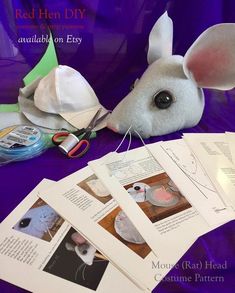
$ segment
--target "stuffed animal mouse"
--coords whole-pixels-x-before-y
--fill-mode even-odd
[[[184,57],[172,54],[173,26],[172,22],[166,11],[158,20],[155,24],[150,33],[149,39],[148,60],[149,65],[140,79],[135,84],[134,88],[116,107],[110,116],[108,123],[108,127],[114,131],[123,134],[131,127],[131,132],[135,135],[139,133],[143,138],[147,138],[151,136],[164,135],[181,129],[195,126],[200,121],[204,107],[204,96],[202,88],[208,88],[224,90],[229,90],[235,86],[235,24],[231,23],[214,25],[202,33],[189,49]]]
[[[97,249],[88,242],[86,240],[82,235],[77,232],[74,232],[71,236],[71,238],[73,242],[73,244],[66,242],[65,245],[66,249],[69,251],[75,252],[78,257],[85,263],[90,266],[91,265],[93,264],[93,261],[95,257],[96,250]]]

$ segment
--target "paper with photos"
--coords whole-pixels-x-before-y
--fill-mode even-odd
[[[232,209],[226,206],[203,169],[198,159],[187,145],[181,138],[177,140],[167,141],[157,145],[152,148],[153,153],[174,181],[179,187],[182,192],[192,204],[212,227],[226,222],[232,219],[235,215]]]
[[[90,168],[87,167],[76,172],[77,176],[72,175],[72,180],[69,180],[69,177],[59,182],[50,189],[40,193],[40,197],[50,205],[69,222],[81,233],[87,237],[91,243],[95,245],[98,250],[104,255],[134,282],[144,289],[152,290],[156,284],[154,277],[155,273],[152,266],[153,253],[146,243],[137,246],[133,244],[121,240],[117,235],[112,224],[113,217],[118,214],[120,210],[115,200],[109,195],[105,197],[100,197],[92,191],[86,183],[91,180],[96,178]],[[143,270],[147,273],[143,275]]]
[[[232,158],[227,139],[225,134],[190,134],[186,133],[188,134],[184,134],[184,139],[188,145],[197,157],[213,184],[216,188],[221,198],[224,202],[227,207],[232,206],[234,210],[235,208],[235,166],[232,162]]]
[[[195,208],[193,208],[174,183],[155,159],[144,147],[129,151],[124,155],[122,154],[112,153],[100,159],[89,163],[95,173],[119,204],[139,231],[150,247],[156,251],[157,256],[161,255],[173,260],[176,254],[175,247],[179,250],[181,249],[186,251],[195,239],[204,233],[208,232],[209,228],[208,225]],[[133,194],[136,190],[136,196]],[[157,144],[152,144],[153,147]],[[166,250],[168,255],[166,256]]]
[[[110,194],[105,197],[94,193],[87,182],[98,178],[89,167],[80,170],[57,183],[51,188],[38,194],[43,199],[68,221],[95,246],[104,255],[134,282],[144,289],[152,290],[168,272],[171,266],[160,265],[168,263],[174,265],[199,235],[199,233],[194,235],[194,239],[185,237],[185,233],[180,232],[177,228],[182,220],[187,217],[191,219],[185,222],[184,228],[189,231],[189,226],[193,223],[198,227],[203,230],[203,220],[193,208],[189,208],[186,212],[180,212],[175,216],[167,218],[167,222],[157,225],[162,237],[171,230],[176,229],[175,234],[167,237],[167,241],[172,243],[171,250],[163,249],[162,245],[159,240],[159,250],[158,257],[155,256],[147,243],[138,243],[140,238],[133,229],[130,224],[131,234],[127,236],[125,227],[126,219],[123,215],[120,207]],[[143,160],[142,165],[144,166],[143,171],[147,176],[151,173],[151,166],[148,161]],[[131,177],[137,179],[136,167],[131,170]],[[142,167],[139,164],[139,171]],[[122,172],[118,175],[123,176]],[[176,217],[177,221],[173,221]]]
[[[89,242],[68,223],[61,218],[55,211],[42,200],[37,195],[39,191],[48,188],[54,184],[51,180],[43,180],[16,208],[0,225],[0,275],[1,279],[33,292],[54,292],[63,293],[68,291],[73,292],[89,293],[94,292],[106,293],[111,291],[117,293],[121,291],[137,293],[143,292],[116,268]]]

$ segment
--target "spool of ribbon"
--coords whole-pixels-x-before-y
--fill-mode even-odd
[[[0,131],[0,166],[14,161],[19,161],[29,159],[39,155],[48,147],[47,141],[44,134],[41,130],[37,128],[32,126],[18,125],[19,126],[14,126],[6,128]]]

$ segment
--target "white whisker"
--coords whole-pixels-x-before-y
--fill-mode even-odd
[[[115,152],[117,152],[119,148],[120,148],[124,141],[126,137],[129,133],[131,128],[132,128],[132,125],[131,125],[126,132],[123,138],[117,148],[116,148]]]

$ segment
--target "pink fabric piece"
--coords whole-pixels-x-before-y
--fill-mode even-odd
[[[235,86],[235,82],[234,78],[235,74],[235,23],[224,23],[212,26],[202,33],[192,45],[187,52],[184,58],[184,63],[183,65],[184,71],[187,77],[195,81],[198,87],[225,90],[231,89]]]
[[[153,194],[153,198],[156,200],[161,201],[171,201],[173,197],[173,195],[165,190],[164,188],[158,188],[160,189],[156,189]]]
[[[86,241],[86,239],[81,235],[77,232],[76,232],[71,235],[71,239],[78,245],[84,244]]]

